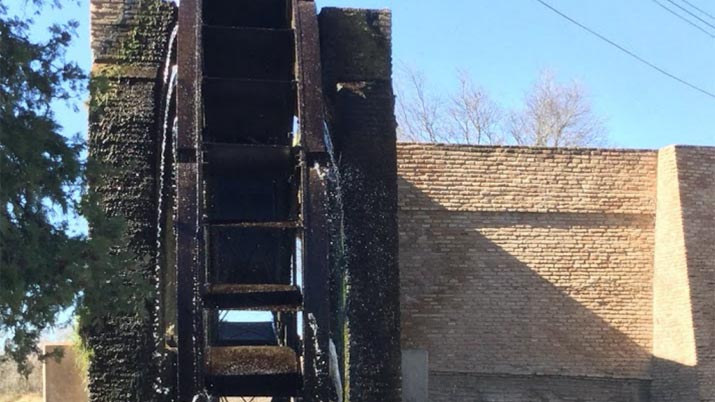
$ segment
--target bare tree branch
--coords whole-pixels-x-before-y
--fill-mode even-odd
[[[481,145],[515,144],[525,146],[566,147],[600,146],[606,144],[606,134],[603,121],[594,114],[586,90],[576,82],[565,84],[558,83],[550,72],[543,72],[534,85],[526,94],[523,109],[505,112],[482,88],[475,84],[470,76],[463,71],[458,74],[459,85],[456,91],[448,96],[447,103],[429,89],[424,74],[413,68],[402,65],[399,70],[396,85],[397,100],[396,109],[398,124],[398,138],[408,141],[458,143]]]
[[[399,75],[395,85],[396,97],[396,110],[398,125],[398,138],[409,141],[422,142],[439,142],[444,140],[445,133],[444,114],[442,108],[442,101],[433,93],[428,91],[424,74],[406,65],[401,65],[398,70]]]
[[[524,109],[512,112],[508,120],[508,131],[512,138],[517,144],[547,147],[574,147],[603,145],[605,141],[605,130],[603,121],[594,114],[590,101],[584,88],[576,82],[565,84],[557,83],[551,73],[545,71],[526,95]]]
[[[466,72],[460,71],[459,76],[459,91],[451,96],[451,105],[449,112],[451,118],[450,137],[457,142],[480,145],[485,144],[500,144],[505,141],[499,133],[499,127],[502,116],[501,108],[494,102],[482,88],[476,86]]]

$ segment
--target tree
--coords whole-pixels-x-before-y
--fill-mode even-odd
[[[399,71],[401,75],[395,87],[396,97],[396,116],[398,123],[398,137],[402,140],[420,142],[438,142],[444,140],[448,137],[444,120],[445,116],[442,107],[442,101],[427,89],[425,76],[420,72],[406,65],[402,65]]]
[[[544,72],[525,97],[525,107],[521,110],[513,112],[509,116],[508,129],[509,133],[516,143],[520,145],[526,145],[554,147],[577,147],[603,145],[605,141],[605,131],[603,121],[594,114],[584,87],[575,82],[564,84],[557,83],[551,73]]]
[[[502,142],[498,127],[502,114],[501,109],[482,88],[475,85],[466,73],[459,72],[459,90],[443,99],[428,88],[425,75],[410,66],[402,65],[399,70],[399,76],[396,87],[396,112],[398,124],[398,136],[401,140],[419,142],[438,142],[476,144],[494,144]]]
[[[480,145],[485,144],[495,145],[504,143],[505,139],[500,132],[500,126],[503,114],[501,108],[489,96],[484,89],[477,87],[466,73],[462,71],[459,75],[459,90],[451,96],[451,105],[449,112],[451,119],[450,136],[466,144]]]
[[[119,295],[118,274],[128,259],[121,250],[122,220],[105,216],[94,195],[86,190],[91,163],[83,158],[85,143],[78,135],[70,138],[64,136],[53,112],[52,102],[63,101],[76,106],[85,89],[87,76],[75,62],[67,59],[66,52],[78,25],[76,20],[51,26],[49,40],[34,42],[30,35],[33,19],[44,9],[41,0],[34,0],[29,6],[36,12],[30,17],[9,16],[8,7],[0,3],[0,330],[7,339],[1,359],[14,358],[21,372],[28,373],[27,357],[39,353],[37,345],[42,331],[54,324],[58,312],[73,306],[85,320],[103,312],[90,306],[100,306],[97,300]],[[92,236],[71,230],[71,226],[82,216],[92,224]],[[61,7],[56,1],[44,7]]]
[[[428,88],[424,74],[412,68],[403,66],[399,71],[396,87],[397,98],[396,105],[399,139],[407,141],[457,143],[480,145],[492,145],[513,144],[529,146],[577,147],[603,145],[606,137],[603,121],[594,114],[586,90],[575,82],[564,84],[558,83],[550,73],[543,73],[525,96],[525,105],[522,109],[506,111],[500,106],[464,72],[459,73],[457,90],[445,97],[440,97]]]

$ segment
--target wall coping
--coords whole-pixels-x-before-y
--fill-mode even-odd
[[[458,144],[432,143],[402,142],[397,142],[398,149],[432,149],[453,150],[479,152],[491,152],[500,151],[516,153],[522,152],[541,153],[585,154],[592,153],[634,153],[655,154],[659,150],[651,149],[625,148],[599,148],[595,147],[589,148],[565,147],[538,147],[511,145],[480,145]]]

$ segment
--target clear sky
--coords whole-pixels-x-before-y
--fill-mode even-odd
[[[456,85],[456,70],[465,70],[504,107],[519,106],[524,93],[544,68],[553,71],[559,80],[578,80],[588,89],[596,112],[606,120],[611,144],[618,147],[639,148],[657,148],[670,144],[715,145],[715,98],[709,97],[683,85],[642,64],[555,14],[535,0],[317,0],[318,7],[328,6],[393,9],[394,60],[410,65],[425,73],[429,85],[436,91],[447,92]],[[664,10],[653,0],[546,0],[550,4],[564,13],[665,70],[710,92],[715,94],[715,39],[696,29]],[[68,4],[61,10],[51,14],[56,18],[71,17],[80,20],[79,36],[71,53],[86,69],[90,66],[88,0],[81,0],[78,6]],[[63,111],[62,121],[69,132],[85,131],[86,114]],[[715,17],[715,0],[687,0],[693,4]],[[699,13],[701,18],[715,27],[715,19]],[[689,17],[711,31],[715,37],[715,29]],[[680,12],[685,14],[666,0],[658,0]],[[687,7],[683,0],[672,1]],[[9,0],[18,4],[25,0]]]

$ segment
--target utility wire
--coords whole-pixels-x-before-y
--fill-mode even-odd
[[[714,25],[703,19],[696,14],[694,13],[682,6],[672,0],[666,0],[670,3],[674,5],[687,13],[705,24],[710,27],[714,29],[715,29],[715,25]]]
[[[651,0],[655,3],[667,11],[685,22],[701,31],[712,38],[715,38],[715,35],[714,35],[705,29],[691,21],[669,8],[658,0]]]
[[[571,22],[579,27],[613,46],[637,60],[644,64],[676,81],[708,96],[715,99],[715,93],[707,91],[666,71],[641,57],[593,30],[578,22],[542,0],[535,0],[555,13]]]
[[[715,16],[712,15],[698,7],[686,0],[682,0],[684,3],[688,5],[692,8],[698,11],[704,15],[707,16],[712,19],[715,20]]]

